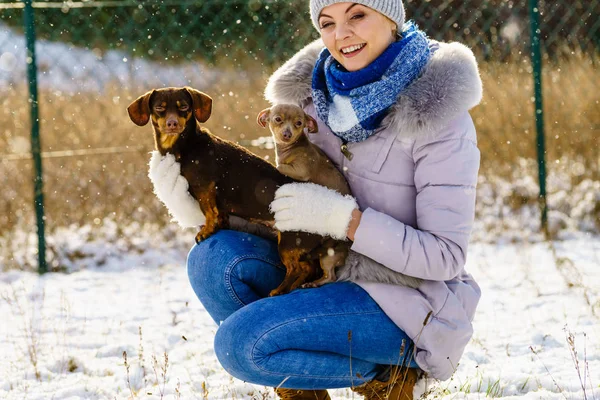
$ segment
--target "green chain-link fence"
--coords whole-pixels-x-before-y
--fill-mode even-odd
[[[307,1],[223,0],[187,1],[157,1],[143,2],[123,0],[119,1],[57,2],[34,2],[36,31],[39,39],[67,43],[102,54],[109,50],[120,50],[132,57],[171,61],[200,60],[211,63],[225,60],[236,65],[245,65],[250,60],[258,60],[271,66],[286,59],[310,40],[319,37],[309,22]],[[485,59],[505,59],[520,52],[527,55],[529,43],[529,29],[528,0],[446,0],[414,1],[405,1],[408,16],[433,37],[442,40],[457,40],[467,44]],[[541,31],[544,49],[551,58],[561,52],[577,49],[587,52],[600,47],[600,2],[577,0],[540,0],[539,5],[542,22]],[[16,4],[2,0],[0,4],[10,8],[3,9],[1,21],[22,31],[22,3]]]
[[[153,147],[149,128],[135,128],[128,119],[125,108],[134,98],[153,87],[190,85],[207,92],[215,98],[213,116],[206,125],[219,135],[246,144],[266,134],[254,122],[256,114],[267,105],[261,95],[269,73],[318,35],[308,17],[308,1],[224,0],[144,2],[127,1],[33,2],[33,24],[37,38],[36,50],[39,116],[45,202],[45,219],[48,233],[68,224],[100,223],[107,216],[122,221],[167,220],[164,211],[154,198],[146,175],[148,153]],[[573,180],[600,179],[598,136],[600,124],[600,78],[598,70],[600,43],[600,0],[433,0],[429,1],[405,0],[407,17],[413,20],[435,40],[463,42],[473,49],[479,61],[485,91],[484,102],[471,112],[476,122],[482,154],[482,174],[510,174],[519,157],[536,159],[536,117],[533,68],[530,56],[531,4],[537,3],[543,72],[542,76],[548,169],[564,168],[564,156],[579,166]],[[24,23],[24,3],[0,0],[0,89],[2,93],[0,115],[0,236],[22,226],[35,227],[32,195],[34,170],[30,152],[30,108]],[[269,157],[272,150],[254,147],[259,155]]]

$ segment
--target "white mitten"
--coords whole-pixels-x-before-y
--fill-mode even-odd
[[[200,208],[198,201],[192,197],[188,190],[189,186],[188,182],[181,174],[181,165],[177,162],[172,154],[168,154],[164,157],[157,151],[153,151],[150,158],[148,175],[153,185],[154,192],[167,208],[173,218],[182,228],[197,227],[206,223],[206,219]]]
[[[358,208],[355,199],[349,195],[345,196],[336,191],[323,186],[311,183],[290,183],[282,186],[276,191],[274,200],[269,206],[275,217],[275,227],[281,231],[301,231],[319,234],[341,240],[345,240],[354,209]]]

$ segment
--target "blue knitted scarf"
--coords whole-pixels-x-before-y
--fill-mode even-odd
[[[366,67],[357,71],[349,72],[333,58],[326,48],[321,51],[313,71],[312,84],[312,95],[318,117],[327,124],[334,134],[346,142],[360,142],[371,136],[379,126],[391,106],[395,103],[398,96],[412,81],[418,77],[429,59],[430,51],[427,36],[409,21],[404,26],[401,40],[394,42],[376,59]]]

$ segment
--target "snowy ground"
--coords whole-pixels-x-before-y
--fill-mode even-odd
[[[215,79],[219,74],[216,70],[212,70],[197,62],[174,65],[168,63],[150,62],[137,58],[132,58],[122,51],[110,50],[102,53],[98,50],[85,49],[62,43],[40,40],[36,41],[36,53],[38,69],[38,84],[41,89],[59,90],[66,93],[77,93],[85,91],[101,93],[108,87],[115,86],[122,88],[131,88],[133,82],[145,87],[160,86],[175,86],[194,85],[200,87]],[[0,22],[0,88],[8,87],[26,82],[26,45],[24,36],[16,33]]]
[[[212,341],[216,327],[190,289],[186,276],[184,247],[169,251],[163,247],[148,248],[146,252],[127,254],[106,251],[105,245],[96,245],[101,265],[90,265],[89,260],[95,257],[93,243],[87,247],[87,267],[69,274],[48,274],[42,277],[26,272],[10,271],[0,275],[0,350],[0,399],[126,399],[131,397],[141,399],[273,399],[273,390],[244,383],[232,378],[220,367],[212,349]],[[475,335],[452,379],[445,382],[429,382],[427,398],[456,398],[479,399],[484,397],[538,399],[600,399],[600,238],[585,235],[563,242],[502,245],[472,243],[467,267],[481,284],[483,295],[474,323]],[[349,390],[333,390],[334,399],[354,398]],[[567,337],[573,335],[574,347],[569,346]],[[190,232],[178,240],[192,240]],[[421,394],[426,390],[424,381],[418,390]],[[128,371],[122,353],[127,353]],[[165,375],[165,353],[169,357]],[[66,230],[64,240],[70,240]]]

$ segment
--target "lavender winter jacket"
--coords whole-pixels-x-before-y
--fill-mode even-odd
[[[319,132],[310,136],[310,140],[321,148],[345,175],[363,214],[351,249],[375,260],[393,270],[426,280],[416,289],[393,285],[358,281],[383,310],[416,344],[416,360],[421,368],[435,378],[447,379],[452,375],[472,334],[472,321],[480,296],[480,288],[464,269],[468,242],[474,218],[475,191],[480,158],[477,146],[475,129],[468,110],[481,102],[482,86],[474,56],[469,49],[458,43],[436,43],[432,46],[433,54],[422,75],[402,93],[378,132],[363,142],[347,144],[353,160],[346,159],[340,150],[341,142],[316,115],[311,98],[311,75],[317,56],[324,44],[318,40],[303,49],[276,71],[269,80],[264,96],[271,102],[299,104],[319,122]]]

